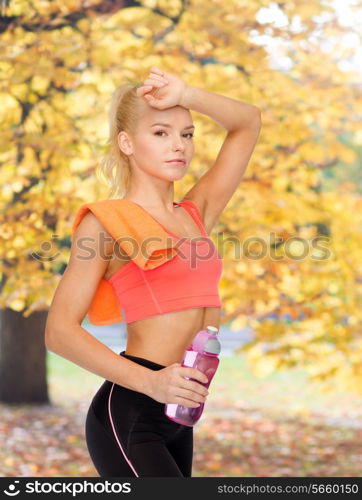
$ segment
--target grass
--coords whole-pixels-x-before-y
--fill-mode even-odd
[[[254,375],[245,359],[244,354],[227,358],[221,358],[221,363],[210,386],[210,393],[216,405],[244,406],[257,408],[277,413],[304,414],[311,412],[315,412],[328,417],[345,417],[349,415],[357,416],[362,419],[362,396],[342,391],[325,392],[321,383],[310,381],[307,374],[302,370],[292,369],[273,373],[266,377],[260,378]]]
[[[221,357],[219,367],[209,387],[208,407],[220,412],[225,407],[231,408],[250,407],[271,412],[296,414],[314,412],[330,417],[345,417],[352,416],[362,418],[362,397],[345,391],[341,392],[325,393],[321,384],[309,381],[307,375],[301,370],[289,370],[275,373],[263,378],[254,376],[243,354],[229,357]],[[90,400],[97,389],[104,382],[102,378],[51,352],[47,354],[47,366],[51,392],[53,401],[63,403],[85,399]],[[51,390],[56,387],[56,391]]]

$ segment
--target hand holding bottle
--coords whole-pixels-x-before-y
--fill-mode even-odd
[[[208,378],[204,389],[208,388],[214,376],[219,364],[219,360],[218,356],[221,349],[221,345],[217,337],[218,332],[218,328],[209,325],[206,329],[198,332],[191,345],[185,352],[182,362],[182,366],[202,373]],[[169,403],[165,405],[164,413],[167,417],[175,422],[183,425],[192,426],[199,420],[203,411],[205,401],[201,401],[199,408],[194,406],[190,407],[182,403]]]
[[[206,397],[209,391],[202,385],[208,382],[206,375],[194,368],[181,366],[181,363],[175,363],[160,370],[154,371],[150,374],[150,382],[148,390],[146,394],[159,402],[168,404],[169,403],[179,404],[191,408],[195,408],[206,401]]]

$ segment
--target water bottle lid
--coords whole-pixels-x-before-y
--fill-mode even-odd
[[[217,334],[218,332],[218,328],[217,328],[213,326],[207,326],[207,328],[206,328],[208,332],[208,333],[213,334]]]
[[[220,343],[217,338],[209,338],[203,347],[203,351],[214,354],[219,354],[221,350],[221,346]]]

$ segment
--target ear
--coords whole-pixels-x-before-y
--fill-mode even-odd
[[[129,155],[133,153],[133,150],[132,143],[128,135],[125,131],[120,131],[117,137],[117,140],[119,147],[124,154]]]

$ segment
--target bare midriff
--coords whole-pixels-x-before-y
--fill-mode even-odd
[[[197,332],[205,328],[209,325],[219,328],[221,307],[201,307],[167,313],[144,319],[134,321],[127,324],[127,341],[125,353],[131,355],[148,359],[162,365],[167,366],[176,362],[181,362],[184,352],[191,343]],[[109,262],[107,271],[103,277],[107,279],[127,264],[127,260],[117,261],[113,259]]]

